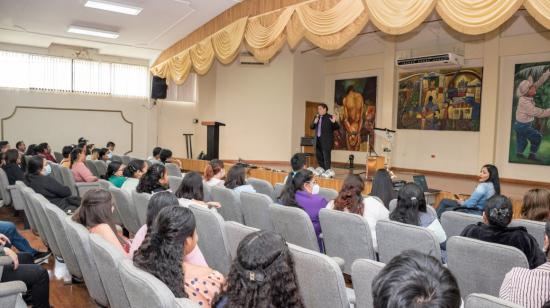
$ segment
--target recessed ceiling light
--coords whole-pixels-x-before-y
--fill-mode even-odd
[[[117,32],[107,31],[98,29],[71,25],[68,30],[68,32],[73,33],[87,35],[101,37],[106,38],[110,38],[115,39],[119,37],[119,33]]]
[[[125,4],[118,3],[114,2],[99,0],[89,0],[85,3],[85,7],[99,9],[119,13],[131,15],[138,15],[142,10],[142,8]]]

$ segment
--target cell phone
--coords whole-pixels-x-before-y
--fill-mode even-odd
[[[462,198],[461,199],[460,195],[456,194],[454,194],[454,197],[457,199],[461,200]]]

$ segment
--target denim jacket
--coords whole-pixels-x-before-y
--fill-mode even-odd
[[[487,200],[495,194],[495,190],[493,186],[493,183],[489,182],[484,182],[478,184],[475,189],[471,196],[464,203],[464,207],[477,208],[484,211],[485,205]]]

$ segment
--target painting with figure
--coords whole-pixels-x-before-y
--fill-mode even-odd
[[[400,74],[399,81],[397,129],[438,130],[465,131],[479,131],[481,104],[482,76],[482,67],[475,68],[449,69],[425,72],[409,72]]]
[[[550,123],[549,119],[550,115],[550,62],[540,62],[536,63],[516,64],[515,67],[513,97],[512,117],[509,151],[509,162],[528,164],[550,165]]]
[[[340,129],[334,132],[334,150],[362,151],[366,152],[374,147],[374,132],[376,112],[377,90],[377,76],[369,77],[339,80],[335,80],[334,109],[334,113],[340,124]]]

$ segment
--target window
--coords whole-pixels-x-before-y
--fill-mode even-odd
[[[148,68],[144,66],[101,62],[39,55],[5,51],[0,51],[0,87],[23,88],[34,90],[56,91],[132,97],[148,97],[149,87],[149,75]]]

